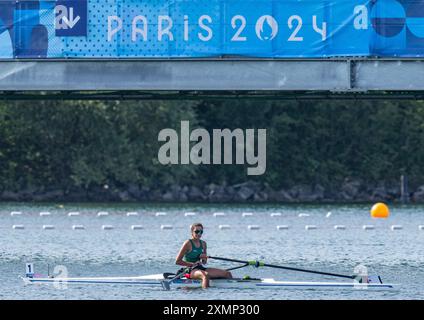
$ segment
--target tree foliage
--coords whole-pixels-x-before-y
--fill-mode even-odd
[[[68,190],[75,188],[86,189],[106,185],[124,189],[130,185],[147,186],[151,188],[161,188],[172,185],[203,185],[208,183],[233,184],[255,179],[276,188],[289,187],[298,184],[317,184],[336,186],[347,177],[369,182],[387,182],[398,181],[400,174],[408,174],[412,183],[423,183],[424,176],[424,103],[413,101],[391,102],[355,101],[290,102],[274,101],[230,100],[226,101],[145,101],[141,102],[63,101],[50,101],[0,102],[0,190],[44,189],[57,188]],[[267,171],[263,176],[247,177],[245,166],[231,166],[227,165],[207,166],[184,165],[164,166],[158,163],[157,156],[160,145],[157,138],[159,131],[165,128],[180,129],[180,120],[189,120],[191,128],[202,127],[211,130],[217,128],[263,128],[267,129]]]

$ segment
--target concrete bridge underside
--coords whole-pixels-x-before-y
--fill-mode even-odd
[[[300,59],[281,60],[259,59],[223,58],[219,59],[185,60],[21,60],[0,60],[0,99],[174,99],[225,98],[294,99],[424,99],[424,60],[416,59],[322,59],[318,60]]]

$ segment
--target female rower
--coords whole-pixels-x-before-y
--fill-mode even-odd
[[[216,268],[208,268],[202,265],[207,263],[207,249],[206,242],[200,239],[203,233],[203,225],[200,223],[194,223],[191,227],[191,239],[185,241],[180,250],[176,258],[176,264],[185,267],[189,267],[189,277],[193,279],[198,279],[202,280],[202,287],[205,288],[209,287],[209,279],[220,278],[232,278],[232,274],[228,271]]]

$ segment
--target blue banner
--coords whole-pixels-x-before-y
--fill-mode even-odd
[[[59,0],[55,1],[15,0],[0,0],[0,59],[42,58],[185,58],[230,57],[285,58],[317,58],[351,56],[424,57],[424,0],[227,0]]]

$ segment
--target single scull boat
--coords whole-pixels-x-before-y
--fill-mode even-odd
[[[395,285],[382,283],[381,278],[377,276],[362,277],[346,275],[288,267],[267,264],[257,261],[246,261],[215,257],[208,258],[219,260],[242,263],[244,265],[228,269],[226,270],[233,270],[247,266],[280,268],[295,271],[306,272],[330,276],[348,278],[354,281],[337,282],[283,281],[267,278],[252,278],[248,277],[228,279],[210,279],[210,287],[225,288],[281,288],[294,289],[298,288],[303,289],[377,289],[382,290],[393,289]],[[170,284],[177,288],[201,288],[201,280],[191,279],[185,277],[185,273],[177,274],[168,273],[129,277],[53,277],[49,276],[45,277],[34,274],[33,264],[27,264],[27,271],[26,276],[21,279],[27,284],[40,284],[44,283],[57,284],[101,284],[124,285],[140,285],[148,287],[162,287],[169,290]]]
[[[343,289],[392,289],[393,285],[389,284],[373,283],[343,282],[302,282],[278,281],[270,278],[258,279],[253,279],[235,278],[233,279],[214,279],[210,280],[211,287],[222,288],[238,288],[242,289],[253,288],[284,288],[293,289],[297,288],[306,289]],[[34,284],[38,283],[63,284],[100,284],[133,285],[140,285],[148,287],[162,287],[162,282],[166,279],[163,274],[130,277],[80,277],[73,278],[23,277],[24,282]],[[187,279],[183,277],[172,282],[172,285],[177,288],[201,288],[201,280]]]

